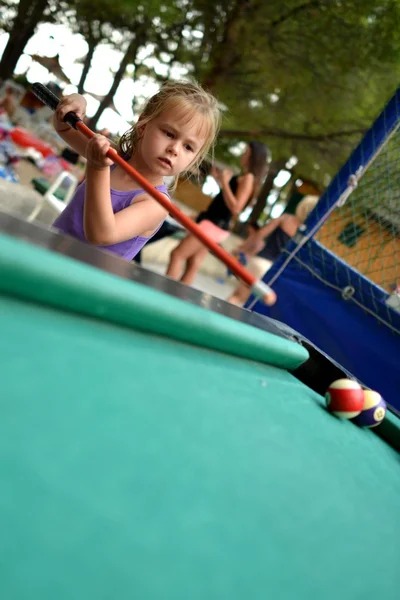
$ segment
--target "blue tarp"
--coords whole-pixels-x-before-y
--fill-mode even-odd
[[[254,310],[272,317],[292,327],[330,356],[367,386],[381,393],[388,403],[400,411],[400,315],[386,305],[387,293],[361,275],[311,238],[299,251],[279,276],[272,286],[278,295],[278,303],[270,309],[259,303],[252,305],[253,298],[246,304]],[[309,216],[305,225],[305,232],[310,232],[328,212],[347,188],[350,176],[356,174],[361,167],[365,168],[374,158],[384,142],[390,137],[399,125],[400,117],[400,88],[398,88],[375,122],[332,181]],[[269,282],[282,266],[288,255],[285,251],[265,276],[264,281]],[[342,291],[346,286],[352,286],[356,291],[352,300],[343,300]],[[291,252],[297,245],[291,240],[286,251]]]
[[[323,248],[314,240],[310,240],[286,267],[273,286],[278,296],[277,304],[270,308],[258,303],[252,309],[283,322],[296,330],[344,367],[365,385],[379,392],[391,405],[400,410],[400,335],[392,330],[400,331],[400,315],[385,305],[386,294],[339,259]],[[343,288],[348,285],[353,285],[356,291],[353,298],[362,303],[365,308],[372,309],[389,325],[384,324],[353,301],[343,299],[341,291],[334,289],[331,285]],[[275,274],[288,256],[284,252],[264,278],[267,283]],[[289,250],[295,246],[292,241],[289,246]]]

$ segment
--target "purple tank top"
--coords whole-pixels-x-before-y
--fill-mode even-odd
[[[86,181],[83,181],[78,187],[73,198],[63,211],[54,222],[53,226],[61,231],[74,237],[82,241],[87,242],[84,231],[84,225],[83,220],[85,189]],[[146,243],[158,230],[161,226],[149,237],[137,236],[129,240],[106,246],[96,246],[115,254],[129,261],[133,259]],[[126,208],[132,204],[137,196],[143,193],[142,189],[127,191],[120,191],[111,189],[111,200],[114,214]],[[161,192],[169,196],[166,185],[156,187]]]

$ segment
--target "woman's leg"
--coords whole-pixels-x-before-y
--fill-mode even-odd
[[[181,241],[175,249],[171,252],[169,265],[166,274],[169,277],[176,279],[180,278],[186,262],[190,257],[194,255],[199,251],[203,249],[202,243],[194,236],[189,234],[188,236]]]
[[[189,257],[186,263],[186,267],[180,281],[188,285],[192,284],[203,261],[208,253],[208,249],[203,246],[196,253]]]
[[[182,282],[190,285],[192,284],[197,274],[202,263],[206,257],[209,251],[203,244],[199,243],[195,251],[188,256],[184,273],[181,279]],[[211,221],[205,219],[200,222],[199,226],[204,233],[211,239],[218,244],[220,244],[229,237],[230,233],[228,230],[219,227]]]
[[[271,261],[255,256],[250,259],[247,266],[248,271],[252,274],[258,279],[262,279],[265,274],[273,264]],[[237,287],[231,295],[227,300],[229,302],[236,305],[243,306],[247,301],[250,295],[251,291],[250,287],[242,282],[240,282]]]

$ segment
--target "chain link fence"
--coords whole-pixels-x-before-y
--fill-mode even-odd
[[[391,295],[400,283],[400,128],[398,128],[380,151],[361,178],[356,189],[352,192],[344,205],[335,209],[315,237],[321,244],[375,284]]]

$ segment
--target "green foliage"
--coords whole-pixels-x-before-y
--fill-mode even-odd
[[[226,136],[232,135],[233,141],[256,135],[270,146],[275,158],[288,157],[293,154],[300,158],[298,168],[307,175],[322,181],[335,172],[394,91],[400,70],[400,6],[397,0],[356,0],[345,2],[330,0],[276,2],[263,3],[256,0],[246,2],[226,2],[219,5],[212,35],[207,35],[208,65],[202,64],[195,74],[215,90],[221,100],[228,108],[222,134]],[[226,17],[222,26],[222,13]]]
[[[178,48],[169,53],[169,59],[188,66],[189,72],[215,93],[227,108],[218,148],[221,158],[226,158],[229,145],[253,136],[266,142],[272,149],[274,158],[289,157],[293,154],[300,158],[298,169],[322,182],[337,169],[394,91],[400,68],[400,9],[398,0],[354,0],[346,2],[337,0],[271,0],[267,3],[262,0],[187,0],[186,5],[186,19],[181,28],[182,34]]]

